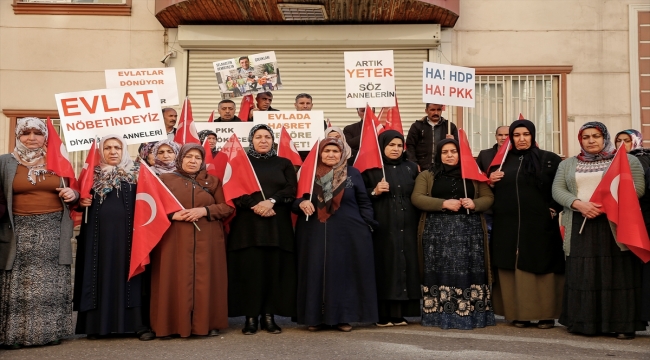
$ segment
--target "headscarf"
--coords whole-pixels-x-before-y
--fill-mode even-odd
[[[48,172],[45,166],[46,147],[48,136],[47,126],[43,121],[35,117],[26,117],[18,119],[16,126],[15,133],[16,139],[14,151],[12,152],[12,156],[20,163],[27,167],[28,171],[27,178],[32,185],[36,185],[36,180],[44,179],[44,175]],[[41,131],[45,137],[44,146],[37,149],[29,149],[19,140],[24,131],[29,129],[36,129]]]
[[[157,153],[160,148],[164,145],[170,147],[175,154],[176,158],[178,158],[180,149],[180,145],[173,141],[167,139],[158,142],[154,145],[152,149],[152,153],[154,156],[154,168],[156,172],[160,174],[165,173],[170,173],[176,171],[176,164],[175,159],[166,163],[165,161],[157,159]]]
[[[401,156],[396,159],[392,159],[388,158],[385,154],[385,150],[392,140],[396,138],[400,139],[404,145],[405,140],[403,135],[397,131],[393,130],[386,130],[379,135],[378,140],[383,161],[384,164],[395,165],[401,164],[405,158],[405,152],[402,153]]]
[[[150,143],[145,143],[141,144],[138,150],[139,152],[139,158],[145,161],[149,166],[148,159],[148,155],[152,153],[153,151],[153,147],[158,143],[154,142],[148,142]]]
[[[580,129],[578,133],[578,140],[580,144],[581,150],[580,154],[576,156],[580,160],[586,162],[590,162],[610,159],[614,157],[616,150],[615,145],[611,141],[610,135],[605,125],[599,122],[586,122]],[[583,131],[590,128],[594,128],[600,131],[604,138],[604,147],[599,153],[595,154],[591,154],[586,151],[585,150],[582,145],[582,135]]]
[[[247,154],[258,159],[267,159],[272,157],[276,155],[277,153],[273,145],[273,140],[275,139],[273,131],[268,125],[264,124],[255,125],[250,131],[248,138],[249,146]],[[272,140],[271,148],[268,153],[262,154],[255,150],[253,144],[253,137],[256,131],[261,129],[266,130],[271,134]]]
[[[94,169],[94,178],[93,189],[96,195],[100,196],[100,204],[106,195],[114,189],[118,191],[117,196],[121,188],[121,182],[125,182],[131,184],[136,184],[139,166],[132,161],[128,153],[127,144],[119,135],[111,134],[102,138],[99,143],[100,159],[100,164]],[[120,142],[122,146],[122,157],[119,164],[114,166],[108,164],[103,154],[103,147],[106,141],[112,139],[114,139]]]
[[[634,150],[641,149],[643,149],[643,139],[642,135],[639,131],[632,129],[628,129],[620,132],[616,134],[615,139],[616,140],[617,139],[619,135],[624,134],[628,135],[631,139],[632,143],[632,148],[631,146],[630,152]]]
[[[197,174],[206,169],[205,158],[205,149],[200,144],[192,143],[187,143],[181,147],[177,155],[175,162],[176,172],[184,176],[192,178],[196,177]],[[201,165],[199,169],[196,173],[188,173],[184,171],[182,167],[183,159],[187,154],[190,150],[195,150],[195,149],[199,151],[202,157],[202,161]]]
[[[541,186],[541,154],[536,142],[536,128],[533,122],[527,119],[515,120],[511,125],[509,129],[510,153],[518,157],[523,156],[522,166],[524,174],[528,175],[530,179],[534,179],[537,185]],[[520,150],[516,148],[513,135],[516,128],[524,127],[531,133],[531,144],[529,148]]]
[[[329,145],[337,146],[343,155],[344,145],[341,139],[331,138],[326,138],[319,143],[315,184],[314,189],[317,198],[316,206],[319,220],[324,223],[340,206],[347,177],[347,160],[342,155],[339,162],[335,165],[331,167],[326,165],[322,162],[322,154],[325,147]]]
[[[199,132],[198,133],[199,139],[201,144],[203,144],[208,135],[212,135],[216,137],[217,137],[217,135],[214,131],[210,130],[203,130]]]
[[[339,127],[331,126],[326,129],[324,135],[327,139],[329,133],[334,132],[338,133],[340,136],[341,141],[343,142],[344,148],[343,153],[344,157],[346,160],[351,158],[352,154],[352,150],[348,144],[345,137],[344,133]]]
[[[462,177],[460,166],[461,161],[460,154],[460,147],[458,142],[454,139],[443,139],[436,144],[436,152],[434,156],[434,163],[430,170],[434,175],[436,177],[443,175],[458,178]],[[449,165],[442,162],[442,157],[441,152],[443,146],[450,143],[454,144],[458,153],[458,161],[456,165]]]

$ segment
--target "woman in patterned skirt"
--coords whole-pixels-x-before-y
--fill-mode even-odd
[[[418,230],[418,243],[422,255],[420,267],[423,271],[423,301],[422,326],[437,326],[443,329],[451,328],[469,330],[496,324],[491,305],[489,263],[487,251],[487,232],[484,219],[481,213],[489,209],[493,202],[493,195],[488,184],[465,180],[461,176],[458,141],[451,139],[444,139],[437,144],[434,163],[430,169],[417,176],[411,200],[414,205],[423,211]]]
[[[71,276],[72,253],[71,244],[73,223],[69,215],[68,204],[76,202],[80,194],[70,188],[61,185],[63,180],[58,176],[46,170],[46,155],[45,146],[48,136],[47,128],[44,122],[37,118],[19,118],[16,127],[16,147],[12,153],[0,156],[0,177],[2,181],[2,202],[5,212],[0,219],[0,344],[12,349],[34,345],[59,345],[61,339],[72,334],[72,299]]]

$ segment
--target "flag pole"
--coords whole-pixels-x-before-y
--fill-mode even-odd
[[[497,171],[501,172],[502,167],[504,163],[508,153],[510,149],[510,142],[508,139],[507,145],[503,158],[499,167]]]
[[[314,167],[311,179],[311,189],[309,199],[310,203],[311,203],[313,196],[313,189],[315,180],[315,176],[317,167],[317,161],[318,159],[316,157],[316,162],[314,165]],[[317,140],[317,144],[319,144],[321,139],[319,137]],[[308,221],[309,215],[306,215],[306,221]],[[318,148],[319,147],[315,148],[318,149]],[[315,155],[318,156],[318,154]]]
[[[189,129],[187,125],[187,95],[184,104],[183,119],[183,144],[187,143],[186,142],[186,136]]]

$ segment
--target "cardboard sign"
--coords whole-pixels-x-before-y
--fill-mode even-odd
[[[175,105],[179,105],[179,101],[176,78],[175,68],[171,67],[167,68],[126,69],[119,69],[105,70],[106,86],[108,88],[130,87],[141,86],[148,86],[155,85],[158,91],[161,106],[166,107]]]
[[[282,83],[276,57],[274,51],[262,53],[242,56],[235,58],[212,62],[221,94],[222,99],[227,99],[235,97],[240,97],[249,94],[255,95],[259,92],[275,91],[282,89]]]
[[[293,141],[295,146],[298,151],[309,151],[316,142],[324,137],[324,118],[323,111],[255,111],[253,114],[255,124],[267,124],[274,130],[275,142],[279,142],[281,131],[281,127],[285,126]]]
[[[120,135],[129,144],[136,144],[167,139],[166,131],[156,87],[151,86],[105,89],[68,93],[55,94],[55,96],[66,147],[68,152],[90,149],[92,141],[95,137],[101,137],[112,134]]]
[[[367,103],[372,107],[390,107],[395,106],[395,88],[394,65],[393,50],[383,51],[344,52],[346,95],[346,108],[358,108],[365,107]]]
[[[210,130],[215,132],[217,136],[216,150],[219,151],[233,134],[236,134],[243,148],[248,148],[249,146],[248,137],[250,130],[255,124],[249,121],[250,122],[194,122],[197,132],[204,130]]]
[[[423,103],[430,103],[468,107],[472,108],[475,107],[474,88],[475,90],[475,69],[471,68],[435,63],[423,62]]]

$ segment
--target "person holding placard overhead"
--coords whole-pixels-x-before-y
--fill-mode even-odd
[[[441,116],[444,109],[444,105],[427,103],[425,108],[426,116],[421,119],[416,120],[411,126],[408,132],[406,140],[406,148],[408,160],[416,163],[421,171],[429,169],[435,158],[435,154],[436,144],[444,139],[454,139],[458,140],[458,132],[456,126]]]
[[[242,332],[247,335],[255,334],[261,321],[261,329],[274,334],[280,333],[282,329],[274,322],[274,315],[293,317],[296,313],[296,274],[294,249],[295,245],[291,213],[291,206],[295,198],[297,183],[296,173],[292,164],[288,159],[278,157],[273,145],[273,131],[268,125],[258,124],[251,129],[248,140],[251,145],[248,150],[248,156],[263,191],[240,197],[234,200],[236,207],[236,214],[232,221],[227,244],[229,316],[246,316],[245,325]]]
[[[537,327],[544,329],[552,328],[560,314],[563,289],[565,264],[559,225],[557,215],[563,208],[553,200],[551,189],[556,172],[561,159],[557,154],[539,149],[535,139],[535,126],[530,120],[515,120],[509,128],[510,148],[500,171],[495,171],[490,174],[490,181],[494,191],[493,220],[491,247],[492,265],[497,269],[493,300],[495,313],[503,316],[514,325],[521,328],[530,326],[532,321],[538,320]]]

